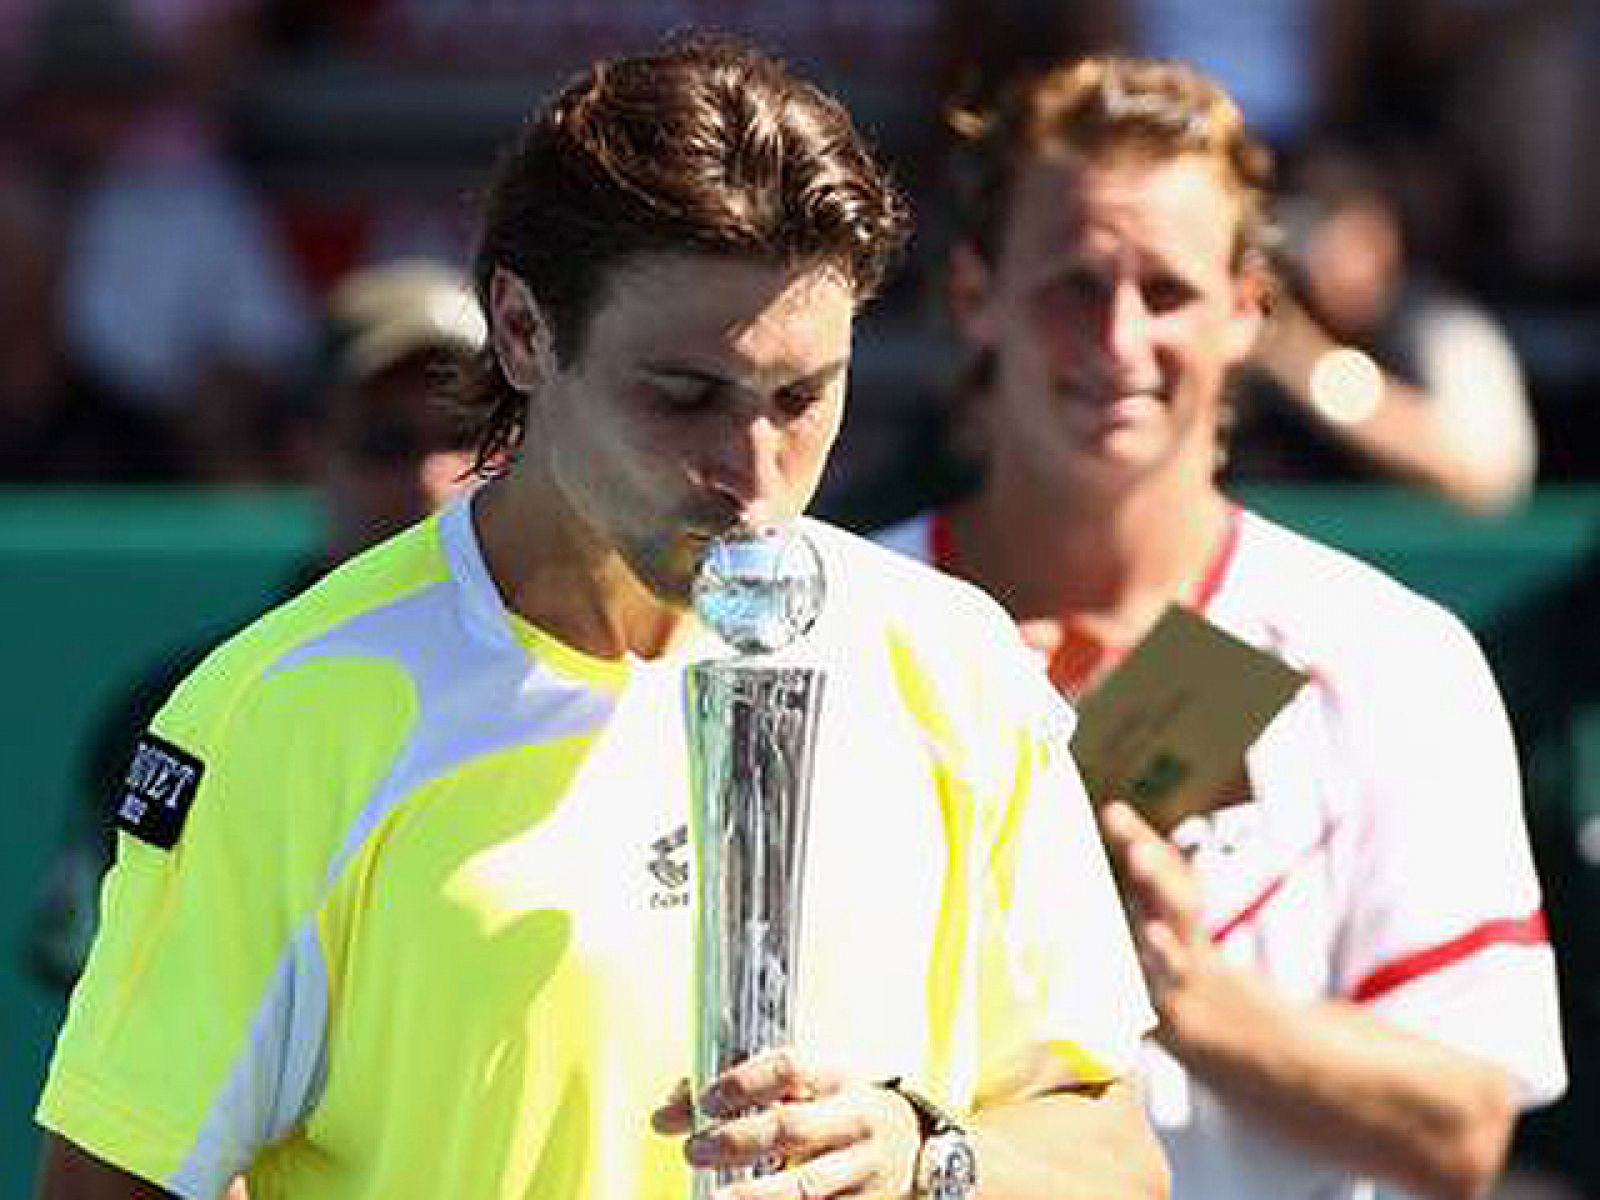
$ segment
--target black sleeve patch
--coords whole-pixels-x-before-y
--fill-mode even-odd
[[[138,739],[118,797],[114,817],[116,827],[154,846],[170,850],[179,838],[204,770],[202,762],[196,757],[164,739],[147,732]]]

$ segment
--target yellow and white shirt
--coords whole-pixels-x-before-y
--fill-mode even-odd
[[[189,809],[163,839],[124,835],[104,892],[102,929],[65,1024],[39,1110],[40,1121],[99,1157],[185,1197],[215,1197],[234,1174],[248,1170],[253,1200],[416,1197],[663,1198],[688,1194],[680,1143],[651,1133],[648,1116],[692,1066],[692,865],[682,704],[684,665],[711,651],[707,634],[662,661],[597,661],[557,642],[504,609],[479,553],[468,499],[348,564],[219,648],[177,691],[157,718],[124,804],[180,799]],[[1024,1055],[1046,1044],[1088,1082],[1127,1071],[1152,1019],[1107,867],[1066,745],[1072,717],[1030,662],[1002,611],[976,591],[837,530],[808,524],[829,573],[829,606],[799,651],[829,670],[811,804],[795,1042],[866,1078],[906,1075],[957,1109],[1000,1093]]]

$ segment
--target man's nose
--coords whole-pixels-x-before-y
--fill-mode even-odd
[[[1103,344],[1110,356],[1119,364],[1142,365],[1149,355],[1151,314],[1138,287],[1130,281],[1120,281],[1111,289],[1103,319]]]
[[[761,523],[771,518],[779,504],[782,477],[780,463],[784,431],[766,412],[734,418],[717,432],[703,451],[698,472],[704,485],[738,513],[745,524]]]

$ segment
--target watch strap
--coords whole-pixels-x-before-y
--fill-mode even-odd
[[[964,1127],[949,1113],[923,1094],[905,1083],[902,1077],[897,1076],[883,1080],[880,1086],[897,1093],[909,1103],[917,1118],[921,1140],[925,1142],[930,1138],[939,1134],[951,1132],[965,1133]]]
[[[913,1166],[913,1196],[918,1200],[969,1200],[977,1183],[977,1165],[973,1150],[965,1130],[952,1115],[897,1077],[883,1081],[883,1086],[898,1093],[911,1105],[918,1122],[921,1140]]]

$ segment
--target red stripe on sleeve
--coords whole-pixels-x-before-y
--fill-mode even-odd
[[[1507,918],[1489,921],[1450,941],[1416,952],[1377,969],[1360,981],[1353,990],[1350,998],[1357,1003],[1367,1003],[1414,979],[1449,966],[1491,946],[1505,944],[1540,945],[1549,942],[1544,912],[1540,909],[1523,918]]]

